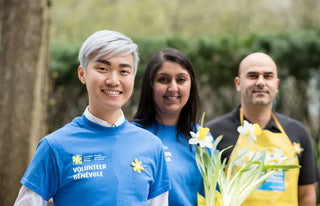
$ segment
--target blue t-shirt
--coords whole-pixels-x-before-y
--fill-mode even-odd
[[[125,120],[123,124],[117,127],[105,127],[92,122],[82,115],[60,129],[43,138],[38,145],[35,155],[23,177],[21,183],[41,196],[46,200],[53,198],[55,206],[75,205],[79,206],[98,205],[146,205],[147,200],[155,197],[169,190],[170,184],[165,161],[163,147],[160,140],[149,132],[134,125]]]
[[[200,172],[197,166],[195,158],[195,148],[194,144],[190,149],[190,146],[186,139],[182,137],[179,137],[179,142],[177,139],[177,126],[171,126],[165,125],[158,123],[153,123],[147,130],[158,136],[161,140],[163,144],[165,156],[169,173],[171,184],[171,188],[169,192],[169,206],[193,206],[197,205],[197,194],[198,192],[203,195],[203,180]],[[134,123],[138,125],[140,124]]]

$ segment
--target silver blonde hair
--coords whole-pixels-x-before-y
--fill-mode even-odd
[[[94,33],[90,36],[87,39],[82,45],[79,52],[78,59],[82,68],[86,71],[87,65],[89,60],[93,54],[97,54],[96,59],[106,55],[106,58],[110,58],[122,52],[124,56],[131,54],[133,55],[134,69],[134,74],[136,74],[138,67],[139,58],[138,53],[138,47],[131,39],[124,35],[120,33],[115,31],[106,30],[102,30]]]

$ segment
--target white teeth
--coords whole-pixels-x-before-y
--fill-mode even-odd
[[[119,93],[121,92],[114,91],[104,91],[104,93],[115,95],[121,94]]]
[[[169,97],[169,96],[166,98],[170,99],[175,100],[173,99],[178,99],[178,97]]]

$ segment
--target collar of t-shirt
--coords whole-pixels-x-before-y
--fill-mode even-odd
[[[125,118],[123,113],[121,109],[121,115],[119,119],[113,124],[108,123],[108,122],[103,120],[99,118],[94,116],[89,110],[89,106],[87,106],[84,112],[85,117],[89,120],[97,124],[107,127],[115,127],[120,125],[124,122]]]

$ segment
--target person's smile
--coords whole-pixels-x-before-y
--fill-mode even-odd
[[[174,103],[174,102],[178,102],[180,98],[180,96],[174,95],[175,96],[171,95],[173,96],[169,95],[171,96],[168,95],[164,95],[164,98],[168,101]]]
[[[103,89],[102,90],[102,91],[105,95],[106,93],[106,96],[114,97],[118,97],[123,93],[121,91],[117,90]]]

